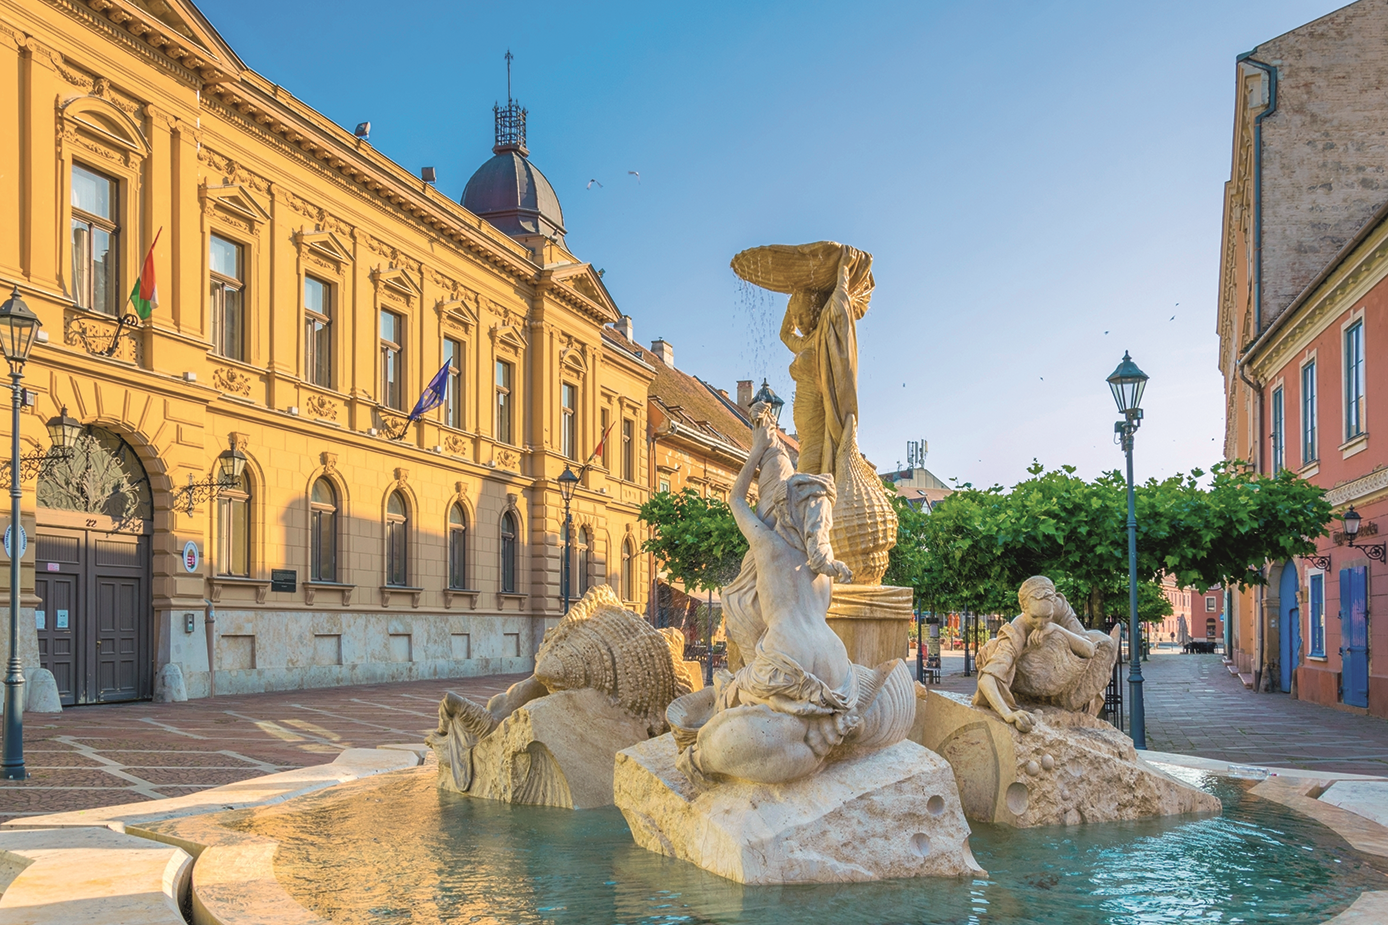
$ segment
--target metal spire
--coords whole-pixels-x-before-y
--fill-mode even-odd
[[[511,66],[514,57],[509,48],[504,57],[506,61],[508,86],[508,104],[512,99]]]

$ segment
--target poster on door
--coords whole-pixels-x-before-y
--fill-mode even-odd
[[[40,630],[46,629],[46,611],[41,609],[36,609],[35,614],[36,628]]]
[[[69,611],[66,609],[58,609],[56,612],[56,628],[61,630],[69,628]]]

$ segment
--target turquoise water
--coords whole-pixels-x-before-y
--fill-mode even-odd
[[[938,923],[1105,925],[1121,923],[1317,923],[1340,911],[1366,889],[1388,889],[1388,879],[1326,828],[1279,805],[1248,795],[1238,783],[1210,777],[1199,782],[1224,802],[1223,816],[1024,830],[976,824],[970,845],[988,877],[962,881],[925,879],[864,884],[747,888],[636,847],[617,809],[576,811],[512,806],[437,791],[431,772],[416,772],[303,798],[271,812],[258,811],[235,826],[280,840],[276,874],[296,900],[335,923],[553,923],[559,925],[710,923],[745,925],[919,925]]]

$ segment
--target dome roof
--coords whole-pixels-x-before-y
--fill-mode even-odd
[[[504,233],[512,236],[541,234],[562,239],[565,232],[559,200],[548,180],[515,146],[498,146],[503,148],[477,170],[467,183],[461,202],[465,208],[486,219]]]

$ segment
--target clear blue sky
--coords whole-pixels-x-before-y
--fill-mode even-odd
[[[436,166],[441,190],[457,199],[473,170],[490,156],[493,102],[506,97],[504,52],[514,51],[514,95],[528,108],[531,157],[561,196],[571,250],[606,271],[605,282],[644,343],[661,336],[674,343],[677,366],[731,391],[737,378],[763,378],[789,399],[788,355],[775,336],[785,298],[749,298],[727,267],[732,254],[751,245],[835,239],[874,253],[877,290],[859,330],[863,450],[882,470],[903,459],[908,438],[930,441],[929,467],[942,478],[1013,484],[1031,461],[1076,465],[1086,477],[1122,463],[1111,436],[1115,411],[1104,380],[1127,349],[1151,377],[1136,457],[1139,478],[1209,465],[1222,453],[1223,407],[1215,327],[1222,188],[1229,176],[1236,54],[1341,6],[1333,0],[1197,0],[1190,2],[725,3],[332,3],[206,0],[200,6],[248,65],[345,127],[370,119],[374,146],[409,169]]]

